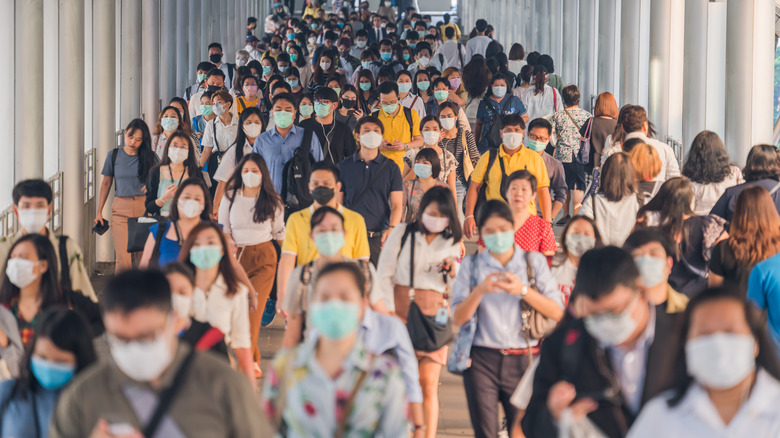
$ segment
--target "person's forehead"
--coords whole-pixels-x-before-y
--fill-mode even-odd
[[[649,242],[638,247],[633,249],[631,252],[632,255],[653,254],[662,255],[666,255],[665,250],[662,244],[659,242],[652,241],[654,242]]]
[[[609,311],[622,310],[627,304],[638,292],[619,284],[613,291],[596,299],[592,299],[582,294],[578,296],[576,306],[579,316],[584,316],[601,313]]]
[[[164,328],[168,318],[168,314],[157,308],[151,307],[143,307],[126,313],[119,311],[107,311],[104,315],[105,328],[108,333],[122,337],[131,339],[135,337],[148,335]]]

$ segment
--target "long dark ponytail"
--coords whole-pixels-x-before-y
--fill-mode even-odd
[[[266,128],[266,123],[259,108],[255,107],[248,107],[242,111],[238,121],[238,128],[236,138],[233,144],[235,148],[235,164],[238,165],[244,157],[244,146],[247,140],[247,137],[243,129],[244,123],[251,114],[257,115],[261,122],[262,129],[261,130],[261,134]]]
[[[138,149],[138,158],[139,162],[137,176],[140,182],[145,183],[150,169],[156,164],[157,158],[152,148],[152,140],[150,132],[146,123],[141,118],[136,118],[128,124],[125,131],[129,135],[133,135],[137,129],[142,133],[142,143]]]

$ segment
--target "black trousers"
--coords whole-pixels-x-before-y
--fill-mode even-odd
[[[368,240],[370,251],[370,260],[372,264],[376,267],[378,263],[378,259],[382,248],[382,232],[376,232],[372,237],[371,232],[368,238]]]
[[[471,354],[472,363],[470,368],[464,372],[463,377],[468,407],[472,425],[476,438],[495,438],[498,433],[498,403],[502,404],[510,429],[517,414],[518,410],[510,403],[510,399],[529,364],[529,355],[503,355],[496,350],[479,347],[472,347]]]

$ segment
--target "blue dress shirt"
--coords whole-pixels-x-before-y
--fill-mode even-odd
[[[301,144],[304,134],[304,129],[293,124],[285,139],[279,134],[276,127],[270,129],[258,136],[253,146],[253,152],[261,155],[264,159],[268,167],[275,190],[281,194],[282,184],[282,174],[284,165],[291,159],[295,151]],[[310,151],[316,162],[323,159],[322,149],[317,136],[312,133],[312,137]]]

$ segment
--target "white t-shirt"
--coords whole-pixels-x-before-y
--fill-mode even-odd
[[[227,182],[230,178],[235,170],[236,166],[236,149],[235,145],[231,145],[224,153],[221,161],[214,175],[214,179],[217,181]],[[252,152],[252,144],[247,142],[244,146],[243,151],[245,155]]]
[[[575,281],[577,271],[577,267],[573,265],[570,259],[566,256],[566,260],[558,266],[553,266],[551,270],[553,277],[557,280],[559,289],[565,298],[565,302],[568,302],[568,300],[571,295]]]
[[[272,240],[283,241],[285,233],[284,213],[283,208],[278,208],[273,219],[258,223],[254,221],[254,213],[256,198],[252,197],[244,197],[240,192],[234,199],[232,207],[229,199],[225,197],[219,207],[218,221],[223,227],[223,231],[231,236],[238,247],[257,245]]]

